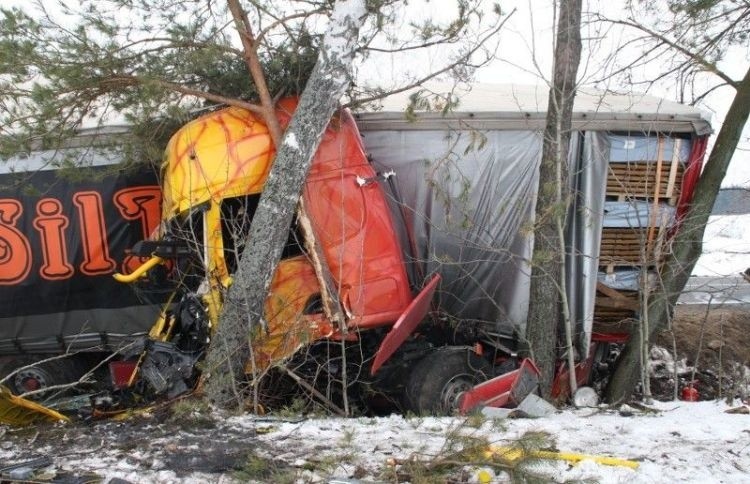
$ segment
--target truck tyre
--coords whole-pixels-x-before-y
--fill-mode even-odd
[[[47,387],[71,383],[78,379],[79,369],[75,362],[68,358],[42,362],[32,366],[36,362],[46,358],[41,357],[22,356],[8,360],[4,365],[0,366],[0,379],[3,379],[12,372],[19,370],[4,383],[14,395],[20,395]],[[44,397],[43,393],[31,395],[30,399],[37,400]]]
[[[420,415],[428,414],[435,415],[449,415],[455,412],[458,407],[460,394],[470,389],[478,383],[485,380],[489,377],[490,365],[470,349],[463,347],[445,347],[439,349],[420,360],[410,373],[405,390],[405,403],[406,409]]]

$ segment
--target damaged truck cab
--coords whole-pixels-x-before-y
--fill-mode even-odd
[[[415,304],[385,193],[378,183],[379,176],[367,160],[356,123],[350,113],[342,109],[330,123],[316,152],[305,184],[298,217],[272,281],[265,307],[266,331],[255,330],[251,362],[247,362],[248,372],[259,376],[276,363],[292,358],[299,349],[324,339],[356,341],[361,331],[393,325],[399,318],[411,320],[412,328],[427,314],[438,277]],[[161,171],[163,191],[162,222],[156,235],[134,247],[134,254],[150,258],[130,275],[115,275],[121,282],[133,282],[153,271],[169,271],[169,279],[180,281],[184,290],[195,292],[205,306],[205,323],[211,329],[218,323],[224,293],[231,283],[244,244],[253,242],[246,237],[275,153],[266,125],[250,111],[229,107],[203,116],[182,127],[169,141]],[[150,338],[167,342],[185,323],[177,320],[188,317],[184,310],[166,310],[151,330]],[[287,125],[297,104],[295,99],[284,99],[278,104],[277,115],[283,128]],[[314,260],[320,255],[332,280],[330,301],[325,301],[324,277]],[[325,306],[335,300],[345,319],[338,323]],[[405,334],[383,351],[391,353],[409,334]],[[378,360],[378,368],[387,357],[384,352]]]

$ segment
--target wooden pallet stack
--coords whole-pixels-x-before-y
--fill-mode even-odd
[[[615,278],[619,271],[642,272],[657,271],[663,260],[667,249],[666,239],[671,220],[659,215],[667,207],[676,206],[685,169],[684,161],[680,157],[685,140],[663,136],[612,136],[613,147],[606,185],[606,200],[624,204],[638,204],[647,206],[649,215],[636,223],[608,225],[606,217],[602,228],[599,264],[600,272]],[[642,288],[630,287],[626,290],[612,288],[601,281],[597,287],[597,296],[594,314],[594,330],[602,332],[627,331],[632,322],[637,321],[640,310],[640,296]]]

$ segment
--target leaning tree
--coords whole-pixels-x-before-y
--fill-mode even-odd
[[[633,0],[621,19],[598,16],[597,20],[613,26],[622,26],[629,35],[629,39],[618,51],[614,74],[624,75],[629,83],[646,87],[670,79],[682,86],[683,102],[699,102],[716,89],[732,89],[734,94],[733,100],[725,114],[686,212],[677,222],[680,228],[670,243],[671,248],[660,271],[659,283],[650,297],[644,316],[649,323],[647,331],[635,332],[619,358],[606,392],[608,400],[619,403],[630,398],[638,381],[642,366],[646,364],[643,350],[658,332],[666,327],[676,303],[701,253],[703,237],[710,213],[730,162],[738,147],[750,113],[750,66],[744,53],[750,31],[750,4],[744,1],[724,0]],[[738,51],[739,55],[730,60],[727,55]],[[638,72],[652,72],[651,76],[644,76]]]

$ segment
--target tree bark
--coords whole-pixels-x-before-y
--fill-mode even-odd
[[[275,148],[281,143],[283,131],[277,118],[274,101],[268,88],[263,70],[257,51],[259,45],[258,40],[253,33],[251,25],[245,10],[241,6],[239,0],[227,0],[228,6],[233,18],[243,46],[243,55],[246,65],[255,85],[261,102],[260,111],[268,130]],[[330,269],[324,257],[312,227],[308,222],[308,217],[304,205],[300,201],[297,212],[306,246],[321,287],[321,297],[325,315],[336,325],[345,331],[345,319]]]
[[[206,358],[206,395],[212,403],[221,406],[242,405],[241,383],[245,376],[244,367],[249,358],[252,333],[264,330],[263,309],[273,275],[279,260],[312,159],[327,126],[351,80],[350,68],[357,45],[359,30],[366,15],[365,0],[337,0],[313,73],[300,98],[299,104],[281,142],[250,228],[249,242],[244,250],[232,285],[227,292],[221,317]]]
[[[554,368],[558,355],[557,346],[562,297],[560,281],[563,274],[561,261],[565,258],[559,252],[564,243],[560,238],[559,223],[566,213],[569,191],[567,178],[568,168],[567,161],[576,78],[581,52],[580,24],[582,4],[581,0],[563,0],[560,4],[560,16],[558,21],[554,64],[553,81],[549,95],[547,117],[543,143],[535,217],[534,245],[528,316],[526,329],[525,354],[532,357],[541,370],[540,390],[545,398],[549,396],[554,375]]]
[[[647,315],[650,324],[648,333],[644,335],[649,342],[657,332],[664,328],[677,300],[685,285],[702,251],[702,241],[706,225],[726,171],[741,138],[742,131],[750,114],[750,67],[741,82],[736,85],[737,91],[696,186],[691,204],[682,220],[679,230],[672,240],[672,252],[662,268],[660,276],[660,286],[652,296]],[[630,399],[637,383],[641,368],[639,352],[643,342],[639,332],[634,332],[619,359],[613,375],[607,388],[605,398],[611,402],[623,402]]]

